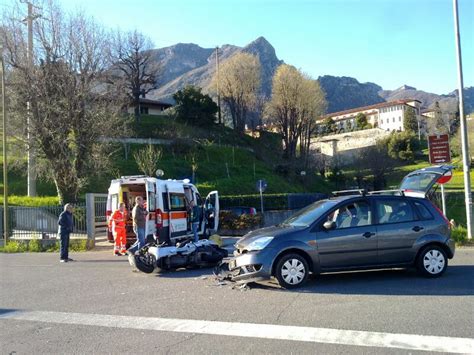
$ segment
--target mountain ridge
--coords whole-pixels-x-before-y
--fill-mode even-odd
[[[419,90],[412,86],[405,84],[394,90],[387,90],[375,83],[368,82],[362,83],[352,77],[323,75],[318,78],[322,88],[325,92],[328,103],[328,113],[384,102],[410,98],[420,100],[423,107],[434,108],[436,101],[444,111],[456,111],[457,99],[457,90],[441,95]],[[215,48],[205,48],[193,43],[179,43],[171,46],[151,50],[153,54],[153,60],[158,62],[161,68],[157,89],[149,93],[150,98],[171,102],[173,94],[187,85],[193,85],[202,87],[204,92],[210,92],[209,86],[216,69]],[[261,36],[243,47],[225,43],[218,50],[220,64],[238,52],[250,53],[257,56],[261,63],[261,94],[268,98],[271,94],[272,79],[277,67],[285,62],[277,57],[275,49],[265,37]],[[465,92],[465,109],[467,113],[472,112],[474,108],[474,87],[466,87]]]

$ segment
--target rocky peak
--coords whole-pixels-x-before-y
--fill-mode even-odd
[[[395,90],[394,90],[395,92],[409,90],[418,90],[415,87],[409,86],[405,84],[403,85]]]

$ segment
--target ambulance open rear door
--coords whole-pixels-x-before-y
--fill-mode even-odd
[[[152,235],[154,234],[156,226],[155,227],[156,220],[155,222],[156,216],[156,185],[154,181],[146,180],[146,209],[148,212],[145,236]]]

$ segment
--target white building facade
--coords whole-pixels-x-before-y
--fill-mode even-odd
[[[409,109],[414,109],[416,117],[419,122],[421,121],[421,102],[417,100],[410,99],[406,100],[400,100],[388,102],[337,112],[331,114],[325,115],[322,119],[330,117],[335,123],[339,131],[340,130],[348,130],[356,125],[355,117],[360,113],[364,114],[367,118],[367,121],[375,128],[379,128],[388,131],[404,131],[404,126],[403,124],[405,111]]]

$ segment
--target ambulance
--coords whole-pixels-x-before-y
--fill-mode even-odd
[[[219,198],[217,190],[210,192],[204,200],[197,189],[189,180],[167,180],[141,175],[135,176],[123,176],[119,179],[112,180],[108,192],[106,211],[107,219],[116,210],[121,202],[125,203],[127,214],[126,230],[127,234],[127,248],[137,239],[132,227],[132,218],[131,213],[137,196],[143,197],[147,212],[146,237],[155,235],[163,240],[168,236],[172,242],[192,236],[192,227],[189,219],[191,201],[201,208],[201,219],[199,223],[198,233],[201,238],[206,238],[213,234],[217,231],[219,222]],[[107,235],[109,241],[114,242],[112,233],[109,228]]]

